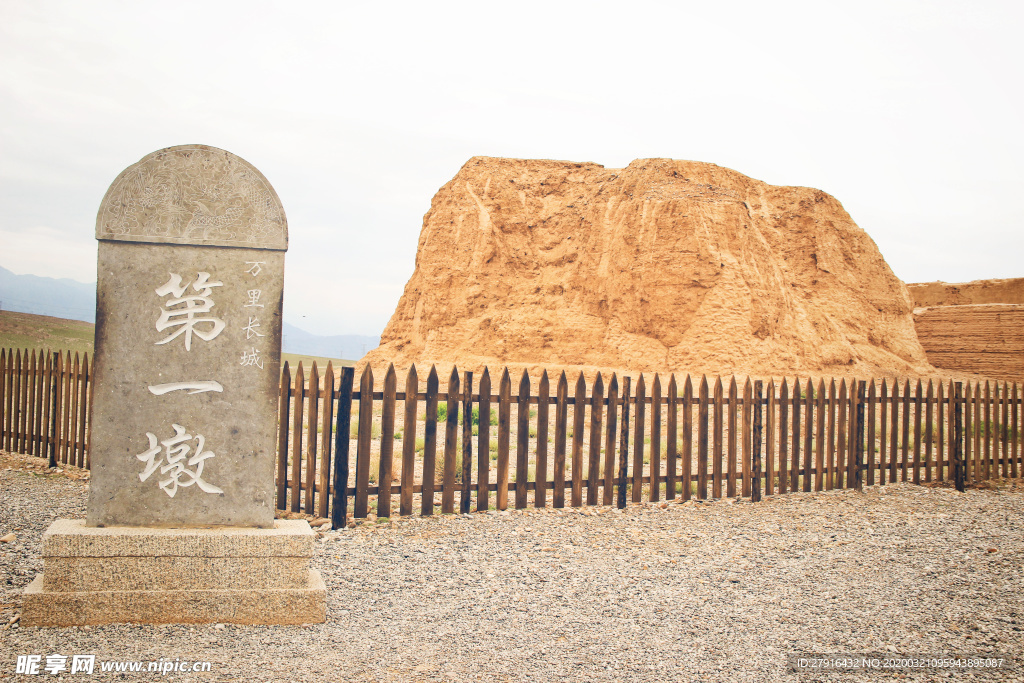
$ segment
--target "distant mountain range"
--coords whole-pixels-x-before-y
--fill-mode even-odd
[[[95,283],[89,284],[65,278],[59,279],[29,275],[18,275],[0,266],[0,310],[20,312],[91,322],[95,323]]]
[[[0,310],[29,313],[95,323],[95,283],[83,283],[65,278],[59,279],[30,275],[18,275],[0,266]],[[284,353],[356,360],[379,345],[379,336],[363,335],[344,335],[324,336],[316,335],[284,322],[282,345]]]
[[[358,360],[367,352],[377,347],[380,341],[379,336],[359,335],[344,335],[322,336],[311,334],[284,321],[282,328],[282,350],[288,353],[351,360]]]

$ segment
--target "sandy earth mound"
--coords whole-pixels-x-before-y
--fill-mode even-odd
[[[834,373],[867,375],[932,373],[914,330],[911,299],[868,236],[833,197],[815,189],[772,186],[710,163],[654,159],[636,160],[625,169],[607,169],[598,164],[477,157],[470,160],[435,196],[423,224],[414,272],[376,350],[363,359],[376,366],[455,362],[463,369],[502,365],[753,374]]]

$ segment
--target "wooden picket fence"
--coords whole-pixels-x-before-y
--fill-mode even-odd
[[[89,356],[57,351],[0,349],[0,446],[3,450],[47,458],[50,466],[70,465],[89,468],[88,440],[88,417],[92,399],[91,366]]]
[[[410,368],[400,392],[393,366],[378,385],[367,367],[355,385],[353,368],[290,368],[285,362],[281,379],[276,483],[278,509],[330,518],[336,528],[373,512],[378,516],[463,512],[526,507],[605,505],[625,506],[626,502],[761,496],[910,481],[917,483],[949,480],[962,489],[965,482],[1024,475],[1019,411],[1024,395],[1015,383],[898,382],[838,379],[763,381],[660,375],[604,379],[599,373],[589,386],[581,372],[572,386],[563,372],[552,385],[546,371],[538,379],[522,373],[515,394],[508,369],[502,370],[495,394],[488,368],[474,385],[474,373],[452,371],[443,389],[433,367],[422,389],[416,368]],[[65,463],[88,467],[88,410],[92,387],[89,360],[56,353],[0,350],[0,442],[5,450],[47,457],[51,465]]]

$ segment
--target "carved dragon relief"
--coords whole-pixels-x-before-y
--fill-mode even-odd
[[[225,151],[210,147],[193,145],[168,148],[149,155],[123,172],[112,184],[101,205],[97,221],[97,239],[164,242],[278,249],[287,249],[287,223],[283,208],[275,192],[260,172],[239,157]]]

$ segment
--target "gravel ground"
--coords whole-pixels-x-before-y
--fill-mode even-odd
[[[996,671],[929,670],[870,673],[871,679],[928,680],[1021,680],[1024,657],[1024,491],[1020,483],[999,489],[956,491],[903,484],[871,488],[862,494],[845,491],[772,497],[759,504],[731,500],[562,511],[485,513],[364,524],[321,535],[313,562],[328,584],[328,623],[297,627],[242,627],[230,625],[110,626],[61,629],[20,628],[16,622],[0,631],[0,679],[36,679],[14,674],[17,654],[95,654],[98,661],[180,659],[211,661],[209,674],[96,674],[91,678],[116,680],[359,681],[691,681],[851,680],[850,675],[789,671],[786,658],[794,653],[935,656],[1001,655],[1014,661],[1013,668]],[[21,591],[41,569],[40,536],[54,518],[84,516],[88,483],[16,465],[0,471],[0,537],[13,532],[16,539],[0,544],[0,616],[5,624],[21,610]]]

